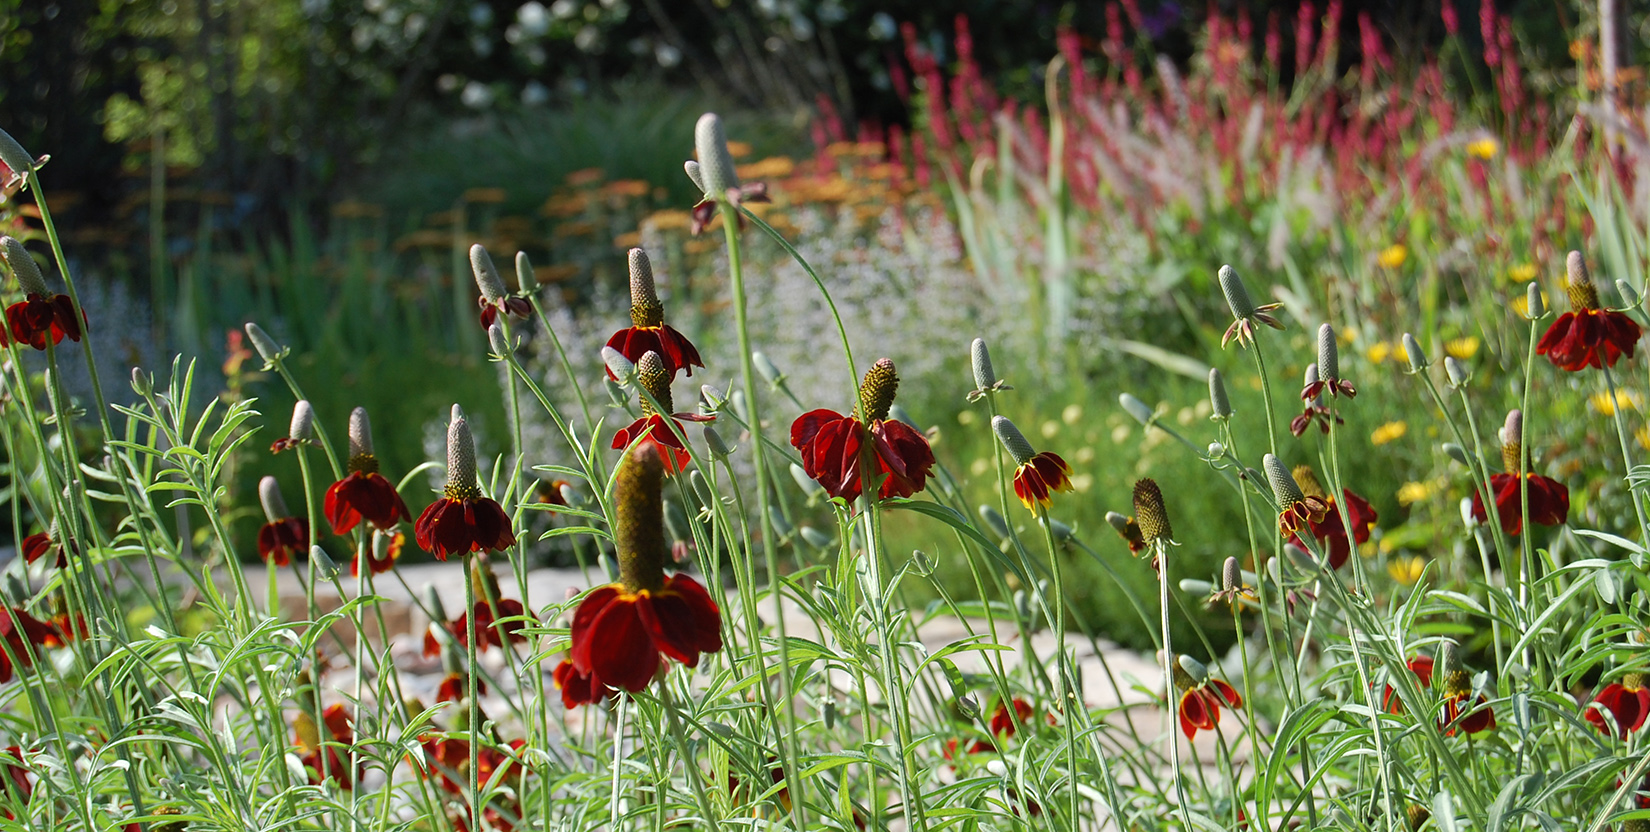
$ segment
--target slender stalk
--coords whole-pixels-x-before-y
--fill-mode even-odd
[[[1633,457],[1628,433],[1622,413],[1622,400],[1618,392],[1611,368],[1607,364],[1602,370],[1611,399],[1613,419],[1623,457],[1624,470],[1630,474],[1633,466]],[[1640,531],[1640,544],[1650,545],[1650,525],[1639,490],[1629,484],[1629,495],[1635,511]]]

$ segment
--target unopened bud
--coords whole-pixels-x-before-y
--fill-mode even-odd
[[[1526,316],[1531,320],[1538,320],[1546,315],[1546,306],[1543,294],[1539,283],[1531,282],[1526,288]]]
[[[976,338],[972,341],[970,350],[972,370],[977,391],[986,391],[991,389],[997,384],[997,379],[992,363],[987,343],[981,338]]]
[[[27,173],[33,170],[34,159],[20,144],[17,140],[4,130],[0,128],[0,161],[13,171],[20,173]]]
[[[713,113],[706,113],[699,118],[695,130],[695,147],[705,193],[715,198],[722,199],[727,191],[740,185],[731,154],[728,149],[725,128],[719,116]]]
[[[1046,518],[1046,525],[1056,542],[1061,543],[1066,543],[1072,540],[1075,534],[1071,526],[1061,521],[1050,518]]]
[[[1446,442],[1441,444],[1441,448],[1447,456],[1459,463],[1471,467],[1470,458],[1467,452],[1461,445],[1451,442]]]
[[[425,584],[422,589],[425,609],[435,622],[440,623],[446,622],[449,616],[444,606],[440,593],[434,584]]]
[[[707,193],[700,164],[694,160],[689,160],[684,163],[684,168],[687,175],[701,194]]]
[[[1319,326],[1317,341],[1318,372],[1321,379],[1332,384],[1340,379],[1338,364],[1338,348],[1335,329],[1331,324],[1325,323]]]
[[[470,246],[469,254],[475,281],[482,297],[488,304],[496,304],[503,300],[507,294],[507,290],[497,271],[492,259],[484,247],[480,243]]]
[[[248,322],[244,328],[247,335],[257,353],[265,362],[266,366],[272,366],[285,356],[285,351],[256,323]]]
[[[21,290],[25,295],[47,295],[48,290],[38,265],[22,242],[10,236],[2,236],[0,240],[0,253],[15,275]]]
[[[805,525],[799,528],[799,534],[807,543],[817,549],[826,549],[834,543],[834,538],[813,526]]]
[[[771,385],[776,387],[785,381],[784,375],[762,351],[753,351],[752,356],[752,361],[754,368],[761,377]]]
[[[604,346],[601,350],[601,356],[607,368],[612,374],[620,379],[625,379],[635,372],[635,364],[615,348]]]
[[[300,441],[306,441],[312,439],[315,416],[315,412],[309,400],[300,400],[294,405],[289,424],[288,439]]]
[[[791,463],[789,469],[794,481],[811,502],[816,496],[824,495],[824,489],[819,483],[806,473],[805,469],[795,463]]]
[[[1641,298],[1637,290],[1626,279],[1617,279],[1615,282],[1618,295],[1624,308],[1634,308],[1639,305]]]
[[[1402,344],[1411,373],[1418,373],[1430,366],[1430,362],[1417,339],[1411,334],[1407,332],[1402,335]]]
[[[1188,655],[1182,654],[1177,657],[1178,666],[1192,678],[1195,684],[1201,685],[1208,679],[1208,666]]]
[[[717,409],[726,401],[726,395],[714,386],[705,384],[700,387],[701,399],[711,412]]]
[[[131,383],[134,390],[140,397],[147,399],[152,395],[152,383],[149,375],[141,368],[133,367],[131,374]]]
[[[1006,519],[994,507],[987,505],[981,505],[978,509],[978,513],[982,520],[989,529],[1000,538],[1005,538],[1009,536],[1010,532]]]
[[[1470,377],[1470,370],[1464,363],[1452,356],[1446,356],[1445,361],[1446,374],[1451,385],[1457,387],[1464,386]]]
[[[515,261],[516,270],[518,281],[518,286],[521,292],[529,295],[537,291],[538,285],[535,271],[526,252],[518,251]]]
[[[1217,368],[1210,368],[1208,379],[1210,402],[1214,418],[1221,420],[1229,419],[1233,414],[1228,394],[1222,375]]]
[[[1219,441],[1209,443],[1206,450],[1208,458],[1212,460],[1223,458],[1226,452],[1224,445]]]
[[[503,358],[513,353],[502,325],[499,321],[495,320],[488,328],[488,338],[493,354]]]
[[[259,483],[259,494],[260,502],[265,514],[267,522],[273,523],[290,516],[288,509],[281,492],[278,481],[272,476],[263,476]]]
[[[1230,265],[1222,265],[1218,271],[1218,280],[1233,317],[1240,320],[1251,317],[1257,312],[1241,278]]]
[[[713,425],[705,424],[702,428],[704,439],[714,459],[723,459],[730,455],[733,451]]]
[[[340,571],[337,565],[321,545],[312,545],[310,552],[310,558],[317,568],[317,574],[322,580],[330,582],[336,579]]]
[[[1023,465],[1031,461],[1036,454],[1034,448],[1019,429],[1006,417],[999,415],[993,417],[991,425],[993,430],[1000,442],[1015,460],[1017,465]]]
[[[780,538],[788,537],[794,529],[790,522],[786,519],[778,505],[770,504],[768,508],[769,520],[774,530]]]
[[[1155,417],[1153,410],[1138,398],[1128,393],[1123,393],[1119,395],[1119,403],[1126,412],[1143,426],[1149,426]]]
[[[1207,596],[1213,593],[1215,587],[1209,581],[1191,578],[1184,578],[1179,581],[1178,586],[1183,593],[1195,597]]]

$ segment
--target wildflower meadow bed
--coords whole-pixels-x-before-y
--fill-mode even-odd
[[[1213,260],[1202,264],[1213,347],[1184,420],[1119,389],[1115,413],[1182,457],[1175,476],[1132,476],[1132,506],[1087,525],[1070,521],[1079,505],[1101,514],[1077,480],[1109,459],[1057,446],[1061,428],[1035,430],[1040,367],[1012,366],[986,339],[939,331],[920,360],[965,393],[955,427],[924,426],[900,405],[902,354],[885,355],[838,306],[824,268],[764,218],[768,187],[739,176],[719,117],[702,116],[686,172],[702,197],[686,222],[723,246],[710,267],[735,349],[700,353],[642,247],[626,252],[630,320],[597,350],[568,333],[526,253],[515,256],[513,288],[481,244],[468,248],[480,327],[501,380],[507,451],[481,456],[464,400],[445,414],[445,460],[391,471],[375,452],[372,424],[426,414],[318,411],[304,391],[330,383],[293,370],[291,349],[252,321],[244,337],[297,403],[285,428],[251,398],[208,395],[191,359],[120,374],[132,395],[112,405],[87,335],[122,324],[86,312],[39,181],[43,162],[0,133],[8,197],[32,197],[41,233],[28,244],[8,236],[3,438],[18,554],[6,568],[0,624],[0,830],[1062,829],[1637,830],[1649,825],[1650,618],[1644,454],[1641,274],[1605,278],[1580,250],[1532,265],[1517,309],[1493,318],[1497,362],[1431,333],[1388,332],[1379,351],[1310,311],[1322,300]],[[840,345],[831,381],[794,389],[752,334],[758,245],[784,254],[810,299],[793,321]],[[1460,509],[1446,524],[1401,527],[1351,472],[1412,439]],[[407,583],[398,560],[414,546],[451,565],[463,607],[403,585],[428,628],[395,644],[378,587]],[[1017,270],[1011,231],[975,179],[956,184],[962,242],[979,269]],[[265,447],[288,467],[258,483],[264,587],[250,580],[232,524],[249,513],[227,484],[236,457]],[[566,544],[594,584],[570,597],[528,597],[531,548]],[[444,669],[432,697],[410,696],[397,662],[413,649]],[[1102,632],[1070,601],[1101,580],[1119,601]],[[1402,377],[1405,420],[1354,433],[1360,409],[1389,406]],[[1073,312],[1056,280],[1028,300],[1062,329]],[[1218,570],[1187,561],[1177,531],[1218,540]],[[1102,637],[1152,645],[1131,671],[1113,670]],[[301,615],[284,613],[275,570],[291,570],[303,592]],[[949,450],[962,432],[991,449],[966,470]],[[1185,371],[1185,358],[1135,342],[1133,354]],[[90,399],[67,393],[65,370],[86,374]],[[944,644],[923,637],[941,619],[956,627]],[[1378,268],[1398,270],[1408,254],[1389,246]]]

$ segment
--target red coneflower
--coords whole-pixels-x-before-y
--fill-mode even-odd
[[[267,522],[260,529],[257,536],[257,544],[260,556],[266,562],[278,566],[287,566],[293,554],[307,551],[310,544],[308,519],[291,516],[284,501],[277,480],[272,476],[265,476],[260,480],[259,487],[260,500]]]
[[[426,777],[433,773],[440,776],[439,786],[450,794],[461,795],[466,793],[471,752],[471,740],[461,737],[448,737],[433,733],[420,735],[419,740],[425,756],[425,765],[417,766],[420,775]],[[519,776],[525,769],[513,755],[484,742],[476,751],[478,783],[487,784],[496,772],[508,762],[515,766],[515,774]],[[518,739],[506,744],[512,753],[526,746],[525,741]],[[497,825],[490,808],[486,816]]]
[[[532,307],[528,300],[508,292],[488,253],[482,245],[474,244],[469,251],[474,276],[480,295],[477,299],[480,310],[479,319],[482,330],[488,330],[501,313],[516,320],[523,320],[531,315]]]
[[[314,412],[312,405],[306,400],[300,400],[294,406],[290,422],[288,435],[273,441],[269,450],[276,454],[310,443],[313,434]]]
[[[1266,454],[1263,458],[1263,468],[1279,508],[1278,522],[1280,533],[1292,538],[1303,528],[1309,528],[1311,524],[1321,522],[1327,514],[1329,505],[1319,497],[1305,495],[1293,476],[1273,454]]]
[[[346,535],[364,518],[381,530],[391,531],[400,521],[411,521],[410,512],[393,485],[379,473],[379,463],[374,455],[369,421],[365,408],[357,407],[351,413],[349,424],[349,446],[348,475],[328,488],[324,501],[324,513],[335,534]]]
[[[553,673],[553,681],[561,693],[564,708],[572,709],[582,704],[596,703],[614,697],[617,691],[596,679],[590,674],[580,674],[569,657],[558,664]]]
[[[441,702],[451,701],[456,702],[464,699],[467,694],[468,675],[458,671],[453,671],[445,674],[438,686],[436,701]],[[484,680],[477,678],[476,683],[478,695],[486,695],[487,689]]]
[[[41,532],[26,537],[20,547],[26,563],[30,564],[55,553],[54,566],[61,569],[67,566],[66,548],[57,542],[61,535],[55,520],[49,532]]]
[[[1305,401],[1311,402],[1326,392],[1333,396],[1345,395],[1350,398],[1357,394],[1353,384],[1339,376],[1337,336],[1332,325],[1326,323],[1321,325],[1318,331],[1318,360],[1315,366],[1317,379],[1313,380],[1309,375],[1302,391],[1301,398]]]
[[[697,665],[700,653],[718,652],[722,646],[720,611],[705,589],[684,573],[666,576],[663,569],[670,556],[664,536],[662,484],[665,469],[656,447],[644,444],[632,450],[621,462],[615,480],[615,503],[618,519],[614,535],[621,581],[595,589],[578,605],[571,628],[570,671],[557,670],[556,678],[571,682],[562,687],[565,702],[573,691],[588,691],[591,696],[573,704],[594,701],[594,695],[609,687],[639,692],[657,676],[666,657],[691,668]]]
[[[1270,313],[1281,307],[1282,303],[1274,303],[1257,306],[1253,303],[1241,278],[1230,265],[1223,265],[1216,274],[1234,320],[1224,333],[1221,344],[1223,349],[1234,339],[1242,345],[1253,344],[1257,324],[1269,326],[1280,330],[1284,328],[1282,323]]]
[[[521,643],[527,640],[521,632],[531,618],[519,600],[500,598],[497,603],[499,616],[494,616],[492,606],[484,599],[477,600],[473,608],[477,638],[477,650],[482,653],[490,646],[505,647],[506,642]],[[450,633],[458,646],[467,648],[469,639],[469,613],[462,613],[455,618],[440,625]],[[440,643],[432,632],[426,632],[423,650],[425,656],[432,656],[440,653]]]
[[[1629,733],[1643,728],[1650,715],[1650,687],[1646,687],[1646,675],[1641,672],[1626,673],[1619,682],[1611,683],[1598,692],[1584,713],[1585,718],[1602,733],[1614,735],[1624,741]],[[1610,715],[1614,728],[1605,718],[1606,710]]]
[[[1330,568],[1339,569],[1348,560],[1354,544],[1361,545],[1369,540],[1378,515],[1369,502],[1349,489],[1342,489],[1353,532],[1353,539],[1348,539],[1339,501],[1327,494],[1310,466],[1302,465],[1295,468],[1292,473],[1295,480],[1306,497],[1319,499],[1326,507],[1323,517],[1315,520],[1307,517],[1307,525],[1312,536],[1318,541],[1320,551],[1327,552]],[[1291,539],[1296,545],[1306,549],[1297,532]]]
[[[1509,535],[1520,534],[1523,526],[1523,501],[1521,483],[1527,481],[1529,515],[1532,522],[1546,526],[1560,525],[1566,522],[1570,503],[1567,487],[1551,478],[1531,472],[1520,473],[1522,469],[1522,413],[1517,409],[1510,411],[1501,432],[1504,473],[1492,474],[1490,484],[1495,493],[1496,508],[1502,529]],[[1480,522],[1487,522],[1488,512],[1481,492],[1475,491],[1472,504],[1473,517]]]
[[[1070,474],[1070,466],[1059,456],[1051,452],[1037,453],[1030,443],[1012,422],[999,414],[992,419],[992,427],[1000,442],[1016,461],[1017,467],[1012,478],[1015,492],[1026,508],[1036,512],[1039,505],[1046,509],[1052,502],[1052,493],[1073,490]]]
[[[0,238],[0,251],[16,277],[25,299],[9,306],[4,314],[11,338],[21,344],[26,344],[38,350],[46,350],[48,337],[54,346],[66,336],[76,342],[81,340],[85,319],[84,312],[76,314],[75,305],[67,295],[50,293],[38,266],[20,241],[8,236]],[[0,332],[0,344],[5,340]]]
[[[860,387],[858,415],[843,415],[824,408],[802,414],[791,426],[791,444],[801,452],[803,470],[832,496],[852,503],[862,492],[862,449],[869,442],[879,475],[884,477],[879,493],[880,498],[908,497],[922,490],[935,459],[925,436],[908,425],[888,417],[899,382],[893,360],[882,357],[865,375]]]
[[[1335,414],[1323,403],[1317,364],[1308,364],[1304,373],[1303,390],[1319,389],[1319,393],[1309,396],[1303,394],[1304,411],[1290,422],[1290,430],[1293,436],[1300,437],[1315,423],[1323,434],[1328,434],[1332,423],[1336,425],[1344,424],[1344,419]]]
[[[351,790],[355,779],[350,771],[348,751],[340,751],[336,744],[347,746],[353,745],[352,718],[343,704],[334,704],[323,710],[323,720],[328,736],[324,741],[308,712],[300,711],[293,722],[297,745],[305,752],[298,759],[307,768],[310,785],[320,785],[325,779],[334,781],[344,790]]]
[[[1580,253],[1572,250],[1567,257],[1568,295],[1572,311],[1560,315],[1549,327],[1537,344],[1537,353],[1545,356],[1557,367],[1568,372],[1577,372],[1588,367],[1599,368],[1613,367],[1622,355],[1632,358],[1641,333],[1641,327],[1624,313],[1600,308],[1597,290]]]
[[[1434,659],[1429,656],[1418,654],[1407,660],[1406,665],[1417,678],[1422,688],[1430,688],[1434,667]],[[1397,697],[1396,692],[1391,684],[1387,684],[1383,694],[1382,707],[1390,713],[1397,714],[1402,714],[1404,710],[1401,700]]]
[[[1014,697],[1009,704],[999,701],[994,709],[988,722],[991,737],[1005,739],[1011,737],[1017,732],[1019,726],[1030,721],[1034,714],[1034,710],[1030,703],[1019,697]],[[969,754],[985,753],[995,751],[997,747],[994,741],[989,739],[975,739],[966,750]],[[954,738],[948,741],[942,752],[946,760],[954,759],[960,743]]]
[[[692,375],[693,367],[704,367],[701,357],[692,343],[679,332],[665,323],[663,306],[657,295],[655,283],[649,259],[641,248],[631,248],[628,255],[629,263],[632,326],[615,333],[606,344],[632,362],[639,363],[647,352],[659,353],[667,372],[673,377],[678,370],[685,370],[688,376]],[[612,370],[607,369],[608,377],[617,379]]]
[[[613,449],[623,449],[638,441],[655,447],[660,452],[666,472],[673,474],[683,470],[692,460],[692,454],[687,448],[680,433],[682,421],[701,422],[713,421],[713,417],[689,413],[673,413],[674,404],[670,389],[671,375],[660,353],[649,351],[636,363],[638,384],[646,391],[646,396],[638,395],[642,417],[616,432],[612,445]]]
[[[1473,695],[1470,673],[1458,666],[1459,662],[1454,657],[1454,645],[1446,643],[1441,652],[1445,674],[1443,688],[1445,708],[1437,727],[1447,736],[1454,736],[1458,730],[1472,735],[1496,728],[1493,710],[1487,706],[1488,700],[1482,695]],[[1407,662],[1408,668],[1417,678],[1422,688],[1430,688],[1438,662],[1431,657],[1417,654]],[[1387,685],[1382,704],[1392,713],[1403,713],[1403,708],[1392,687]]]
[[[697,236],[710,222],[717,212],[717,201],[725,199],[736,207],[744,202],[769,202],[766,183],[740,184],[732,158],[727,146],[725,130],[718,115],[706,113],[696,123],[695,137],[696,161],[690,159],[685,166],[688,175],[700,189],[704,198],[692,208],[690,232]],[[743,228],[744,218],[740,216],[739,227]]]
[[[1194,739],[1198,730],[1217,730],[1222,705],[1235,709],[1243,706],[1242,696],[1226,682],[1209,676],[1205,665],[1189,656],[1182,655],[1178,657],[1172,669],[1176,687],[1181,691],[1177,708],[1179,724],[1188,740]]]
[[[447,441],[448,479],[442,496],[423,511],[415,524],[417,543],[443,562],[451,555],[471,552],[502,551],[516,544],[509,518],[497,502],[483,495],[478,487],[474,442],[465,416],[456,403],[452,408]]]
[[[367,556],[368,565],[372,575],[384,574],[394,568],[405,545],[405,535],[399,531],[388,533],[375,531]],[[358,577],[360,573],[360,554],[358,550],[351,560],[350,572],[352,577]]]
[[[5,652],[0,652],[0,683],[8,682],[14,677],[13,656],[21,667],[32,666],[30,647],[43,647],[61,643],[61,636],[51,624],[37,620],[20,608],[0,608],[0,637],[9,649],[10,656]]]

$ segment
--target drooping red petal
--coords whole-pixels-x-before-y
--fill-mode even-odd
[[[791,444],[800,451],[804,471],[832,496],[852,502],[859,496],[862,488],[859,474],[860,452],[864,429],[857,420],[826,409],[819,409],[803,414],[794,421],[791,430]]]
[[[935,459],[926,437],[905,423],[891,419],[875,421],[870,429],[875,441],[881,472],[888,475],[879,492],[881,498],[909,497],[923,489]]]
[[[592,642],[590,635],[591,626],[604,609],[622,594],[622,590],[616,585],[607,585],[595,589],[587,595],[577,608],[570,629],[570,640],[569,657],[579,672],[587,674],[592,672],[591,654]]]
[[[1209,684],[1224,702],[1231,708],[1242,708],[1243,700],[1240,694],[1228,683],[1219,679],[1210,679]]]
[[[564,660],[553,670],[553,680],[561,692],[564,707],[571,709],[584,704],[591,704],[613,696],[616,692],[605,684],[592,673],[580,673],[569,660]]]
[[[608,684],[634,692],[642,690],[653,678],[659,667],[659,652],[638,611],[637,596],[621,595],[606,606],[589,625],[587,653],[593,672]]]

